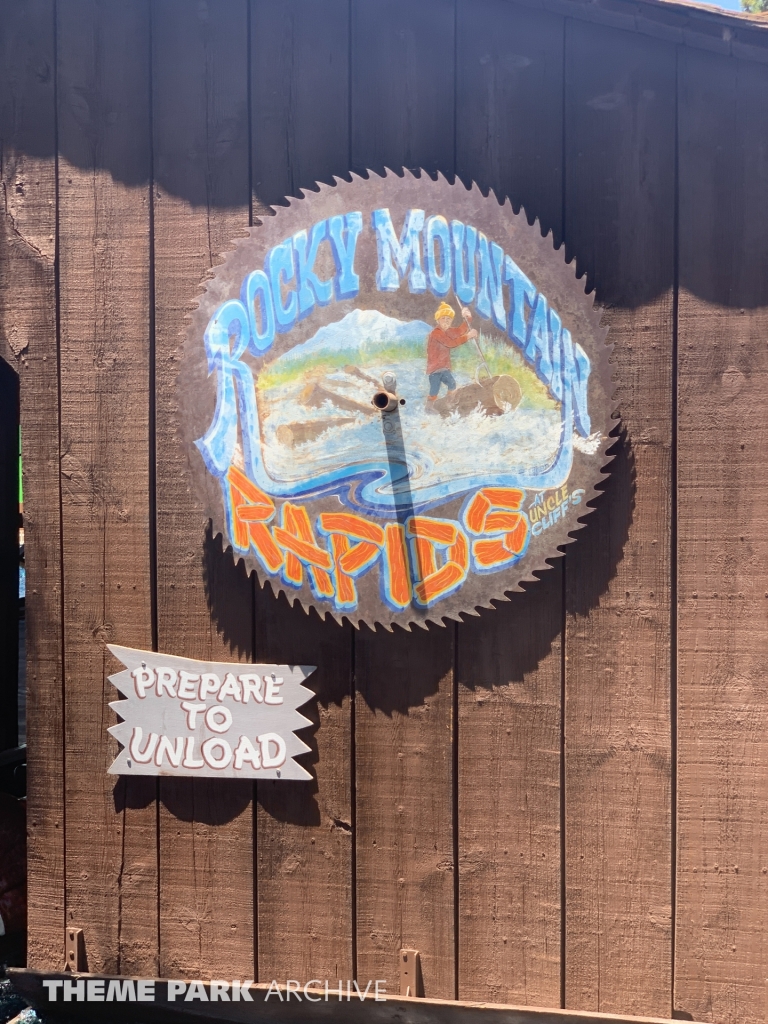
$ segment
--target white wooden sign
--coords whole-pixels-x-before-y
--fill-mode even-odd
[[[108,730],[124,747],[108,770],[113,775],[189,776],[255,779],[311,779],[311,775],[293,759],[310,748],[294,733],[312,723],[296,710],[315,694],[302,683],[316,668],[305,666],[215,663],[110,645],[109,650],[126,668],[108,679],[125,698],[109,704],[123,720]]]

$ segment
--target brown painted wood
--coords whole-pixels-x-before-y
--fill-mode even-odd
[[[192,9],[182,0],[157,0],[152,6],[155,351],[156,369],[158,650],[205,660],[236,661],[250,656],[252,645],[253,585],[216,544],[207,543],[202,513],[189,499],[188,461],[198,453],[184,451],[179,436],[176,381],[187,316],[204,277],[248,226],[250,196],[247,99],[248,17],[246,0],[214,0]],[[215,780],[160,780],[159,836],[160,974],[169,977],[252,977],[254,968],[253,831],[253,785]]]
[[[0,318],[2,333],[21,373],[21,407],[25,505],[24,512],[26,576],[27,694],[28,965],[41,968],[58,968],[63,964],[64,884],[61,580],[59,467],[58,366],[55,314],[55,166],[51,157],[55,138],[54,57],[54,10],[52,0],[33,0],[5,11],[2,56],[5,79],[0,158],[5,205],[0,256]]]
[[[352,631],[290,607],[287,601],[257,587],[255,630],[257,658],[320,666],[308,683],[318,697],[300,710],[313,721],[313,729],[301,734],[312,749],[303,762],[316,778],[311,782],[257,783],[258,978],[348,979],[354,977],[351,690]],[[252,155],[254,214],[300,189],[347,172],[349,147],[349,3],[337,0],[319,5],[311,0],[251,0]]]
[[[680,249],[678,490],[678,782],[675,1007],[701,1020],[752,1022],[765,1020],[768,952],[764,937],[764,912],[768,867],[768,824],[765,813],[768,754],[765,671],[768,642],[768,474],[764,454],[768,440],[765,406],[768,383],[768,297],[766,224],[768,220],[768,68],[687,51],[680,57]]]
[[[458,631],[458,773],[459,927],[458,961],[459,997],[537,1005],[559,1005],[561,990],[561,862],[560,810],[562,572],[559,564],[526,592],[464,624]],[[459,3],[457,10],[457,174],[507,196],[559,239],[562,235],[562,152],[563,22],[559,16],[494,0]]]
[[[364,0],[352,0],[351,164],[356,173],[370,169],[382,174],[385,167],[398,171],[404,166],[451,174],[454,170],[455,9],[452,0],[421,0],[416,5],[408,0],[383,0],[374,4]]]
[[[462,1001],[404,997],[380,990],[377,1000],[373,984],[366,996],[360,997],[352,987],[349,1001],[344,988],[342,1000],[329,986],[329,999],[325,999],[324,982],[309,989],[310,1000],[305,1000],[302,987],[300,1003],[294,987],[289,998],[286,982],[279,983],[279,995],[265,983],[251,987],[252,1002],[241,1001],[219,1002],[210,1006],[211,982],[201,982],[207,1001],[167,1000],[166,983],[158,978],[155,982],[155,1001],[142,1004],[141,1017],[150,1024],[184,1024],[187,1020],[200,1024],[214,1024],[219,1021],[246,1022],[263,1021],[265,1017],[280,1024],[301,1024],[314,1021],[330,1022],[391,1024],[671,1024],[656,1018],[505,1005],[492,1005]],[[42,984],[44,978],[61,981],[73,980],[72,974],[44,975],[31,971],[12,968],[9,973],[15,988],[36,1007],[43,1010],[47,1019],[52,1018],[51,1010],[67,1006],[59,999],[58,1004],[50,1004]],[[131,1024],[136,1020],[135,1004],[112,1001],[109,1005],[110,1019]],[[77,1005],[78,1019],[100,1021],[104,1019],[105,1004],[85,1001]],[[86,980],[81,974],[75,980]]]
[[[357,977],[363,979],[398,976],[398,951],[405,947],[419,950],[426,996],[454,999],[456,995],[454,905],[453,786],[453,727],[454,626],[413,633],[362,631],[355,636],[356,672],[355,722]],[[455,12],[448,0],[431,0],[415,5],[399,0],[373,5],[357,0],[352,4],[351,161],[354,171],[414,168],[454,173]]]
[[[458,693],[459,998],[534,1005],[559,1005],[561,982],[561,938],[560,783],[562,571],[560,563],[524,593],[511,595],[511,601],[466,622],[458,631]]]
[[[565,725],[565,1005],[570,1009],[671,1014],[671,740],[670,715],[671,489],[674,211],[675,55],[673,47],[629,33],[572,22],[566,31],[566,157],[565,234],[568,251],[596,287],[613,343],[623,433],[605,493],[566,558]]]
[[[349,0],[272,0],[251,0],[252,44],[252,97],[253,151],[252,162],[254,207],[278,203],[287,195],[297,195],[301,188],[312,188],[316,181],[331,182],[334,175],[346,175],[349,161]]]
[[[106,706],[116,693],[105,677],[118,667],[104,647],[107,640],[142,648],[152,644],[149,503],[150,238],[149,227],[150,124],[149,91],[149,4],[66,0],[57,7],[61,362],[61,414],[64,588],[66,864],[67,923],[84,929],[89,970],[155,972],[157,964],[157,864],[155,780],[121,781],[105,774],[118,748],[105,729],[115,718]]]
[[[517,211],[522,206],[531,222],[537,217],[544,232],[554,231],[556,245],[562,239],[562,148],[564,18],[548,11],[531,9],[501,0],[459,0],[457,11],[457,174],[465,181],[477,180],[482,188],[493,188],[501,199],[507,195]]]
[[[355,637],[355,717],[357,978],[364,980],[387,977],[395,988],[399,976],[398,955],[401,947],[419,950],[425,993],[430,998],[455,998],[455,969],[453,807],[453,706],[455,626],[411,632],[362,629]]]
[[[270,661],[318,665],[318,670],[306,683],[318,696],[299,710],[313,722],[313,728],[299,734],[312,749],[301,761],[315,777],[312,782],[258,782],[258,977],[263,981],[274,979],[349,979],[354,977],[351,771],[352,749],[351,726],[351,626],[321,621],[315,613],[307,614],[298,606],[290,608],[285,597],[275,598],[268,587],[257,592],[257,657]]]

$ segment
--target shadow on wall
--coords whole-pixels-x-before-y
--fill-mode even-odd
[[[262,782],[256,786],[256,800],[273,819],[317,828],[322,823],[315,766],[320,762],[317,735],[322,717],[334,708],[350,710],[353,693],[352,667],[354,663],[358,698],[375,712],[407,714],[437,693],[443,681],[457,667],[459,685],[475,690],[511,683],[538,687],[537,666],[559,648],[564,606],[561,559],[523,592],[510,594],[510,600],[459,624],[411,631],[395,628],[395,637],[382,628],[353,630],[350,625],[321,619],[313,608],[308,612],[247,577],[243,564],[235,565],[231,550],[223,551],[221,537],[214,538],[209,525],[205,535],[204,557],[206,593],[214,623],[236,657],[258,661],[318,664],[308,683],[317,695],[300,710],[313,723],[300,734],[311,749],[299,759],[313,777],[311,782]],[[635,468],[632,446],[624,430],[610,451],[614,457],[605,485],[567,557],[569,577],[577,582],[569,591],[569,613],[585,617],[598,602],[620,564],[634,514]],[[158,796],[168,811],[181,820],[218,826],[239,816],[254,798],[253,783],[222,780],[119,778],[112,792],[116,811],[149,806]],[[334,826],[349,831],[350,824],[339,820]],[[457,637],[459,660],[455,664]]]
[[[212,616],[226,642],[238,656],[250,656],[252,639],[243,631],[244,622],[236,595],[246,595],[251,584],[256,637],[253,658],[276,662],[319,662],[319,670],[310,680],[320,706],[341,705],[352,693],[349,669],[353,656],[360,695],[373,711],[405,713],[437,692],[441,680],[453,670],[453,626],[430,625],[428,629],[394,629],[395,638],[381,626],[374,630],[363,625],[353,636],[352,626],[321,618],[313,608],[308,613],[297,603],[292,605],[282,591],[276,599],[269,583],[248,582],[243,563],[235,565],[231,549],[224,551],[221,536],[214,538],[209,524],[205,540],[205,573],[206,593]],[[635,502],[635,461],[629,434],[623,429],[611,449],[610,471],[575,544],[568,547],[567,563],[579,585],[571,590],[571,613],[584,616],[596,606],[618,569],[632,522]],[[515,648],[515,637],[526,636],[509,665],[506,682],[520,682],[547,656],[560,633],[563,619],[562,578],[559,559],[551,572],[540,573],[540,582],[527,584],[524,593],[512,593],[509,600],[464,621],[459,628],[459,641],[465,637],[471,650],[495,652],[497,646]],[[460,680],[464,685],[494,685],[500,682],[497,651],[487,665],[477,662],[477,676],[484,682],[474,684],[475,672]],[[483,643],[471,641],[475,632]],[[315,708],[313,721],[320,722]]]
[[[4,178],[14,179],[14,152],[52,160],[57,138],[61,168],[103,169],[126,186],[158,188],[192,205],[230,209],[248,206],[248,167],[252,165],[256,206],[281,202],[280,188],[295,192],[372,165],[375,171],[411,165],[412,138],[375,117],[381,89],[375,63],[356,60],[335,72],[340,82],[355,74],[352,116],[346,99],[323,111],[327,130],[317,137],[314,123],[297,122],[301,97],[279,92],[295,53],[261,38],[253,94],[248,97],[248,39],[237,23],[226,30],[239,41],[224,70],[216,67],[221,52],[208,40],[212,27],[204,10],[184,24],[186,45],[205,56],[206,64],[184,61],[184,44],[168,53],[157,41],[167,29],[149,4],[114,5],[109,15],[93,14],[93,25],[79,25],[60,6],[56,28],[53,2],[10,6],[0,58],[24,51],[25,59],[2,60],[9,70],[0,104],[0,138],[4,144]],[[674,103],[680,120],[680,285],[700,298],[726,306],[751,308],[768,304],[768,276],[762,272],[768,247],[764,210],[754,210],[754,184],[762,179],[760,122],[768,86],[756,62],[694,55],[676,93],[674,66],[663,44],[645,40],[645,59],[636,67],[613,72],[616,80],[607,92],[602,68],[614,58],[599,30],[589,29],[589,61],[575,69],[578,91],[563,85],[560,62],[553,63],[551,88],[566,93],[565,153],[555,154],[566,171],[564,240],[601,301],[632,309],[669,290],[674,284],[672,228],[674,217]],[[520,148],[530,164],[515,162],[496,183],[518,209],[559,232],[561,225],[545,223],[561,203],[548,198],[549,214],[530,189],[542,159],[558,162],[536,137]],[[497,176],[500,124],[491,118],[479,144],[461,146],[461,179],[485,187]],[[469,138],[464,108],[471,97],[459,93],[460,111],[445,103],[434,131],[442,139]],[[198,102],[213,104],[205,82],[220,71],[227,86],[225,110],[209,109],[204,145],[200,142]],[[494,69],[497,90],[484,101],[481,117],[490,119],[497,103],[516,101],[501,60]],[[670,236],[664,259],[642,257],[647,239],[660,231]],[[469,57],[459,48],[456,81],[467,83]],[[448,155],[423,161],[453,177]],[[755,253],[748,263],[731,258],[746,245]],[[712,242],[725,258],[717,262],[697,255],[712,251]],[[514,75],[536,71],[536,61],[513,68]],[[700,198],[710,207],[711,217],[697,216]],[[153,161],[152,133],[164,133]],[[153,32],[160,49],[152,66],[150,54]],[[131,81],[130,102],[121,86],[121,74]],[[166,89],[149,89],[160,75]],[[345,21],[336,27],[343,37],[350,29]],[[578,64],[578,47],[565,55]],[[632,271],[633,251],[643,264]],[[538,112],[546,122],[552,104]],[[113,64],[114,74],[104,75],[103,66]]]

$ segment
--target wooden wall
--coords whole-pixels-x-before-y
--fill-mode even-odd
[[[768,629],[768,51],[763,30],[654,3],[470,0],[1,0],[2,157],[1,344],[20,374],[25,474],[29,701],[30,965],[55,969],[62,963],[64,921],[84,928],[89,970],[184,977],[396,979],[399,947],[420,949],[427,995],[740,1023],[764,1021],[768,954],[763,915],[768,891],[768,706],[765,681]],[[564,243],[603,305],[613,338],[622,424],[606,492],[567,556],[524,594],[466,624],[394,636],[322,622],[261,591],[212,540],[189,497],[175,423],[179,325],[205,274],[266,206],[330,176],[407,165],[496,188]],[[310,784],[119,780],[105,775],[115,749],[108,735],[108,640],[196,657],[267,658],[318,663]]]

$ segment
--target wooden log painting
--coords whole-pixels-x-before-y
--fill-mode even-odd
[[[187,336],[179,399],[195,486],[224,542],[262,579],[324,614],[359,622],[409,625],[470,614],[534,578],[578,527],[603,473],[612,421],[609,351],[598,311],[549,237],[490,195],[406,172],[320,186],[253,227],[207,284]]]

